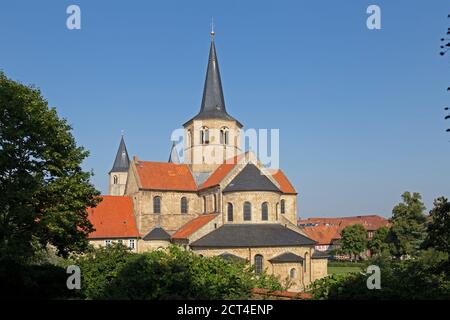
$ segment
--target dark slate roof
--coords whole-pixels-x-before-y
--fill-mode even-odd
[[[171,237],[164,229],[160,227],[157,227],[153,229],[143,238],[144,241],[159,240],[165,240],[169,241],[171,238]]]
[[[219,119],[237,121],[240,126],[242,126],[239,122],[228,114],[226,110],[218,62],[214,41],[212,39],[210,48],[208,64],[200,112],[193,118],[186,123],[186,124],[193,120],[212,119]]]
[[[263,247],[294,246],[313,246],[316,242],[311,239],[280,224],[225,224],[196,241],[191,244],[192,248],[198,247],[199,248],[205,247],[216,248]]]
[[[323,252],[315,250],[315,251],[312,255],[312,259],[325,259],[330,257],[330,256],[329,252]]]
[[[217,257],[219,257],[225,260],[229,261],[233,261],[242,262],[247,261],[247,259],[237,256],[233,254],[231,254],[227,252],[221,254]]]
[[[303,262],[304,259],[302,257],[295,254],[291,252],[285,252],[269,260],[270,262],[275,263],[282,263],[299,262]]]
[[[129,168],[130,162],[123,136],[122,137],[120,143],[113,166],[113,167],[110,172],[127,172]]]
[[[171,163],[180,163],[180,160],[176,146],[176,144],[177,143],[173,142],[169,158],[168,162]]]
[[[253,164],[248,163],[244,168],[226,187],[223,192],[250,191],[265,191],[280,192],[279,188],[266,176],[262,174],[260,170]]]

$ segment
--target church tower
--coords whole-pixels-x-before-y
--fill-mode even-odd
[[[123,196],[125,192],[125,188],[127,180],[128,174],[128,170],[130,165],[130,161],[124,140],[123,135],[122,135],[120,143],[113,166],[109,174],[109,195],[119,196]]]
[[[201,106],[200,111],[196,116],[184,124],[185,135],[184,142],[184,147],[185,163],[190,164],[192,171],[196,177],[208,175],[227,159],[230,159],[241,152],[241,142],[240,131],[242,124],[227,113],[226,109],[214,39],[214,29],[211,32],[211,43]]]

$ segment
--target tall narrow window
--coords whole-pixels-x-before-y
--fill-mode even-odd
[[[225,127],[222,127],[220,131],[220,144],[227,145],[229,144],[229,129]]]
[[[188,202],[186,197],[182,197],[181,200],[181,214],[187,214],[188,212]]]
[[[214,201],[213,205],[214,207],[214,212],[215,212],[219,211],[217,210],[218,206],[217,201],[217,196],[215,193],[213,196],[213,201]]]
[[[129,242],[129,248],[133,250],[135,249],[135,241],[134,239],[130,239]]]
[[[203,213],[206,213],[207,211],[207,205],[206,196],[203,196]]]
[[[227,217],[229,222],[233,221],[233,207],[232,203],[228,203],[227,206]]]
[[[200,131],[200,143],[203,144],[209,144],[209,129],[206,127],[202,127]]]
[[[251,221],[251,203],[249,202],[245,202],[244,205],[243,211],[243,215],[244,221]]]
[[[153,213],[158,214],[162,213],[161,212],[161,197],[157,196],[156,195],[153,199]]]
[[[266,202],[265,201],[262,205],[261,210],[262,218],[261,216],[262,221],[267,221],[268,219],[268,203]]]
[[[193,146],[192,145],[192,137],[191,130],[188,130],[187,133],[187,138],[186,136],[187,141],[186,141],[187,143],[185,144],[189,147]]]
[[[118,176],[114,175],[113,178],[113,184],[118,184]]]
[[[305,253],[304,257],[303,266],[304,273],[308,272],[307,271],[308,257],[308,253]]]
[[[255,273],[259,274],[263,272],[263,256],[261,255],[255,255],[254,260]]]
[[[283,198],[281,201],[281,214],[285,214],[285,201]]]

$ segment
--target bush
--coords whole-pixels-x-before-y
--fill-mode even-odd
[[[2,260],[0,263],[0,297],[8,299],[65,299],[74,297],[74,292],[67,289],[66,283],[67,277],[66,270],[62,267],[49,264],[37,265],[25,265],[10,261]]]
[[[88,254],[77,259],[76,264],[80,265],[82,276],[82,297],[89,299],[145,299],[149,300],[186,299],[216,300],[223,299],[241,299],[250,298],[252,288],[263,288],[271,290],[278,290],[282,289],[278,280],[272,276],[264,274],[256,276],[251,268],[245,264],[226,261],[218,257],[208,258],[199,256],[192,252],[173,246],[164,251],[160,250],[140,254],[130,253],[125,247],[117,245],[105,248],[97,249]]]

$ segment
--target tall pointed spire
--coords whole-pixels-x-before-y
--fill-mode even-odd
[[[176,164],[180,163],[180,158],[179,160],[178,152],[177,150],[175,140],[172,145],[172,146],[168,162],[171,163],[176,163]]]
[[[130,162],[128,154],[124,140],[123,133],[122,134],[122,135],[119,147],[116,156],[113,166],[113,167],[110,172],[126,172],[128,171]]]
[[[191,120],[214,119],[220,119],[238,121],[227,113],[225,105],[218,60],[214,40],[215,35],[214,24],[212,21],[211,37],[211,41],[206,75],[200,112]]]

